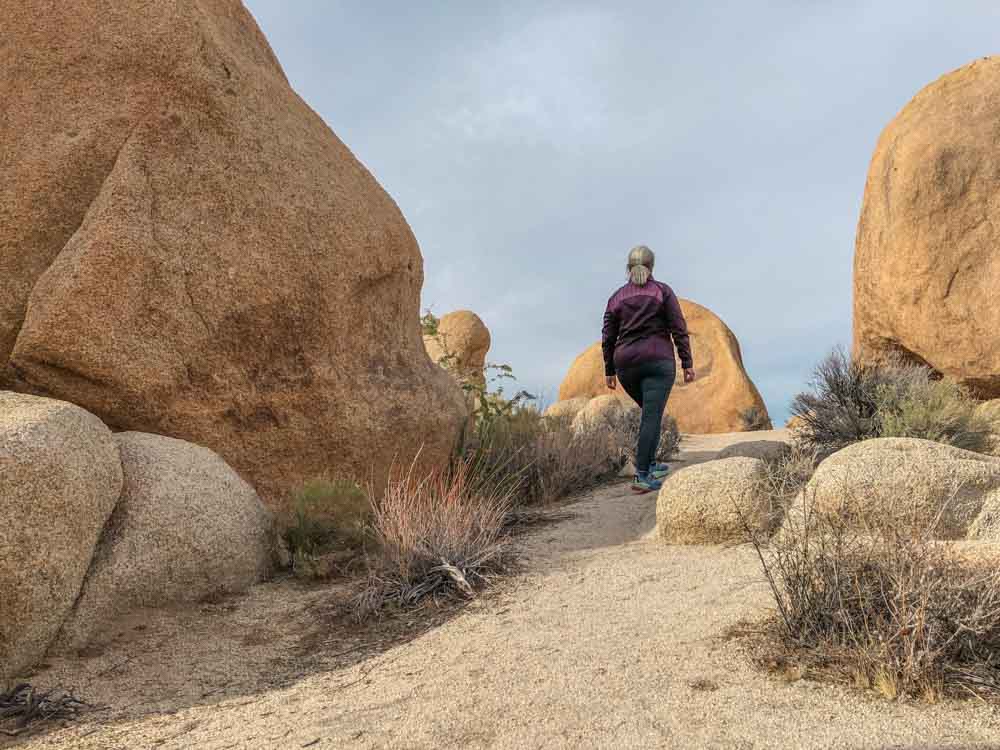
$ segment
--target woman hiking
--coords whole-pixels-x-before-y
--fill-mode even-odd
[[[626,393],[643,409],[635,458],[636,474],[631,487],[635,493],[644,493],[659,490],[668,470],[668,465],[656,462],[665,405],[675,379],[674,346],[680,360],[686,384],[692,382],[695,377],[687,325],[676,296],[668,285],[652,278],[655,255],[648,247],[640,245],[630,251],[627,262],[628,282],[612,295],[605,310],[602,342],[607,387],[614,390],[620,381]]]

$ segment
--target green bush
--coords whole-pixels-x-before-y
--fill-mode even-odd
[[[880,437],[912,437],[936,441],[967,450],[986,453],[991,449],[995,423],[978,409],[978,405],[961,385],[945,380],[915,380],[903,394],[891,388],[884,388],[879,397]]]
[[[293,571],[298,575],[309,578],[324,577],[329,571],[329,566],[324,563],[324,558],[337,550],[357,550],[365,545],[372,509],[367,495],[356,483],[343,480],[331,481],[318,479],[308,483],[293,495],[293,518],[284,535],[292,561]]]
[[[989,452],[996,425],[984,412],[977,412],[978,404],[961,385],[938,378],[929,368],[896,360],[882,363],[862,362],[851,359],[841,350],[835,350],[817,366],[810,383],[810,390],[796,396],[792,405],[792,414],[800,419],[795,436],[803,446],[823,457],[855,442],[878,437],[913,437],[932,440],[979,452]]]

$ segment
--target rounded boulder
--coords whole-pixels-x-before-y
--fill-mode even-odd
[[[658,495],[656,508],[657,534],[667,542],[678,544],[712,544],[747,541],[748,531],[765,536],[769,535],[781,520],[781,509],[775,507],[764,483],[766,468],[764,462],[756,458],[736,457],[713,461],[684,468],[668,477]]]
[[[444,315],[438,322],[437,334],[424,336],[424,343],[428,354],[433,361],[441,365],[455,377],[459,382],[483,385],[485,381],[485,368],[487,356],[491,345],[491,335],[485,324],[479,316],[469,310],[461,310]]]
[[[880,438],[859,442],[837,452],[820,463],[798,503],[809,502],[814,513],[837,515],[861,527],[870,519],[878,522],[904,523],[931,530],[934,537],[941,539],[957,539],[987,535],[996,524],[987,518],[977,524],[981,514],[1000,507],[1000,459],[931,441],[911,438]]]
[[[676,420],[681,432],[692,434],[736,432],[748,429],[747,416],[753,415],[755,428],[766,426],[768,420],[765,402],[744,368],[739,341],[725,323],[709,309],[688,300],[680,299],[680,305],[688,324],[697,378],[693,383],[685,383],[678,363],[675,382],[666,409]],[[620,385],[614,392],[606,387],[601,343],[597,343],[585,350],[572,364],[560,387],[559,398],[565,400],[581,397],[591,398],[606,395],[614,395],[623,400],[631,401]]]
[[[788,456],[792,453],[792,447],[788,443],[778,440],[760,440],[735,443],[720,451],[717,458],[722,459],[737,457],[757,458],[766,461],[777,461]]]
[[[72,615],[68,619],[59,642],[62,647],[78,649],[100,638],[120,617],[138,609],[200,600],[213,595],[241,592],[268,575],[276,550],[272,519],[253,488],[240,478],[214,451],[173,438],[128,431],[113,436],[120,449],[124,478],[122,496],[99,542],[94,561]]]
[[[860,359],[877,360],[893,355],[928,365],[939,373],[963,383],[984,399],[1000,396],[1000,307],[994,301],[1000,284],[1000,223],[992,220],[1000,193],[1000,152],[997,147],[997,122],[1000,117],[1000,56],[981,59],[945,75],[919,92],[886,127],[878,142],[869,169],[857,233],[854,266],[854,350]]]
[[[95,416],[69,403],[0,391],[0,597],[0,681],[34,664],[44,656],[76,601],[102,531],[122,492],[122,469],[117,446],[109,429]]]

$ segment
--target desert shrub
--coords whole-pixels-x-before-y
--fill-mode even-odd
[[[934,700],[943,695],[1000,693],[1000,572],[962,556],[953,543],[936,541],[934,523],[919,522],[920,514],[871,512],[858,517],[858,509],[867,507],[861,497],[845,503],[837,510],[818,512],[808,490],[789,514],[780,533],[768,543],[750,533],[779,613],[769,622],[758,658],[772,668],[779,667],[803,676],[826,677],[877,690],[889,698],[905,695]]]
[[[770,430],[773,426],[766,412],[759,407],[755,406],[744,410],[739,415],[743,426],[746,431],[755,431]]]
[[[811,478],[818,463],[818,455],[799,445],[794,445],[791,452],[774,459],[763,460],[765,468],[763,476],[764,490],[772,499],[775,505],[786,507],[790,502],[807,484]]]
[[[356,550],[362,547],[366,541],[368,523],[371,516],[371,506],[367,494],[356,483],[344,480],[332,481],[318,479],[310,482],[293,495],[293,518],[283,534],[291,556],[293,573],[302,577],[311,578],[323,577],[331,571],[325,563],[324,558],[337,549]]]
[[[511,411],[506,417],[492,420],[488,429],[480,431],[468,446],[466,461],[478,476],[489,477],[490,481],[507,483],[515,487],[513,511],[516,515],[522,509],[551,503],[575,492],[592,487],[616,471],[619,466],[610,454],[606,437],[588,432],[575,433],[570,419],[543,417],[532,405]]]
[[[604,435],[614,470],[619,469],[634,460],[641,423],[641,411],[633,408],[623,410],[608,409],[593,417],[593,420],[578,432],[589,433],[593,436]],[[681,436],[675,419],[665,413],[661,425],[661,434],[657,452],[656,460],[662,462],[668,461],[675,456],[679,448]]]
[[[967,450],[986,453],[991,450],[996,425],[986,414],[978,410],[978,404],[961,385],[947,380],[914,379],[905,392],[899,393],[890,388],[884,388],[879,397],[880,437],[912,437],[936,441]]]
[[[358,611],[362,617],[378,612],[389,606],[411,607],[426,601],[471,597],[480,588],[506,569],[510,562],[508,518],[514,499],[515,487],[506,479],[472,471],[467,463],[462,462],[420,480],[414,476],[412,467],[408,473],[391,477],[381,499],[373,504],[372,522],[375,544],[368,583],[358,600]]]
[[[818,365],[810,381],[810,390],[795,396],[791,411],[797,419],[796,440],[821,456],[826,456],[852,443],[878,437],[919,437],[982,452],[990,451],[994,425],[985,415],[976,411],[976,402],[964,388],[953,382],[938,379],[930,368],[897,360],[880,363],[855,361],[838,348]]]

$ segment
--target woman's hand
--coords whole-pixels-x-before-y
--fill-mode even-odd
[[[616,376],[606,376],[606,384],[609,389],[614,390],[617,388],[617,381]]]
[[[692,368],[684,368],[684,382],[689,383],[693,382],[696,378],[696,371]]]

